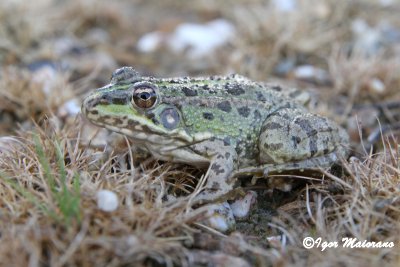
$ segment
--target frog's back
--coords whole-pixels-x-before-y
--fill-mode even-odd
[[[281,95],[279,87],[267,87],[261,83],[254,82],[242,76],[236,75],[230,76],[217,76],[206,78],[178,78],[162,79],[150,78],[149,82],[156,83],[159,89],[162,103],[178,107],[182,113],[183,119],[189,131],[195,132],[208,131],[222,138],[229,136],[235,139],[244,137],[254,139],[249,135],[253,135],[259,130],[260,126],[267,116],[283,105],[291,105],[293,103]]]
[[[255,82],[248,79],[246,77],[235,74],[228,76],[213,76],[205,78],[200,77],[196,78],[187,77],[181,78],[167,78],[163,79],[149,78],[149,81],[157,84],[160,89],[160,93],[166,101],[175,99],[179,100],[188,99],[203,99],[211,103],[219,97],[231,100],[237,102],[245,101],[260,105],[264,105],[264,109],[275,106],[283,101],[287,100],[288,94],[283,93],[288,90],[283,90],[279,85]]]

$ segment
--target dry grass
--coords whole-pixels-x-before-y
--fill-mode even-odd
[[[283,14],[261,0],[236,1],[234,5],[228,5],[226,1],[158,1],[120,1],[111,5],[106,1],[63,1],[41,0],[32,5],[16,1],[0,1],[0,266],[164,266],[197,265],[237,266],[400,266],[400,148],[399,144],[400,98],[400,52],[398,42],[384,43],[372,54],[360,47],[352,48],[356,38],[350,27],[355,19],[364,19],[372,28],[384,20],[398,30],[400,23],[397,2],[386,8],[375,1],[299,0],[296,11]],[[234,71],[259,80],[277,79],[281,82],[308,89],[315,93],[319,103],[313,106],[315,111],[337,119],[349,131],[352,142],[352,157],[342,164],[345,171],[325,172],[322,182],[313,180],[293,193],[289,200],[276,202],[270,218],[262,208],[262,199],[244,231],[224,235],[202,225],[203,212],[191,207],[190,200],[205,173],[187,166],[158,162],[140,152],[126,139],[90,125],[74,112],[73,103],[79,103],[89,90],[107,83],[112,71],[120,65],[133,65],[143,72],[159,76],[223,74]],[[180,23],[187,21],[203,22],[220,16],[229,19],[237,28],[237,38],[215,54],[200,60],[190,60],[163,47],[151,54],[141,54],[135,48],[135,44],[142,34],[156,30],[169,33]],[[394,242],[395,248],[370,249],[364,248],[315,248],[307,250],[302,246],[303,237],[321,237],[322,241],[339,241],[345,237],[354,237],[360,240]],[[328,81],[307,81],[297,79],[293,69],[276,77],[276,68],[283,60],[290,61],[296,66],[308,64],[327,71]],[[95,194],[101,189],[108,189],[118,194],[119,206],[112,214],[98,210]],[[49,65],[47,71],[37,71],[36,66]],[[279,235],[279,240],[268,238]]]

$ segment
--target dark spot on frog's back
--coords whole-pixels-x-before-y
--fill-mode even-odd
[[[271,151],[275,151],[280,149],[284,146],[283,145],[282,143],[274,144],[270,144],[266,143],[265,142],[264,147],[267,149]]]
[[[241,107],[237,109],[239,114],[243,117],[247,117],[246,118],[249,116],[250,112],[250,108],[246,106],[242,107]]]
[[[231,145],[231,141],[229,137],[225,137],[223,140],[224,146],[230,146]]]
[[[258,101],[266,102],[266,98],[262,92],[258,91],[257,90],[256,95]]]
[[[204,118],[208,120],[213,120],[214,119],[214,115],[213,114],[208,112],[204,112],[203,114],[203,118]]]
[[[231,85],[228,84],[226,85],[227,91],[229,94],[237,96],[245,93],[245,91],[241,86],[237,84]]]
[[[263,128],[263,130],[273,130],[282,128],[282,125],[276,122],[270,122],[266,124],[265,125]]]
[[[94,115],[98,115],[99,111],[98,113],[98,110],[91,110],[90,113]]]
[[[231,105],[229,101],[223,101],[217,104],[217,108],[225,112],[228,112],[229,113],[232,109]]]
[[[198,94],[196,90],[191,89],[187,87],[184,87],[182,90],[182,91],[185,95],[186,96],[190,97],[191,96],[197,96]]]

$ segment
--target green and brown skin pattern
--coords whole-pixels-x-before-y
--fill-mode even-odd
[[[294,89],[284,89],[279,86],[252,81],[242,76],[237,75],[202,78],[165,78],[143,77],[131,67],[123,67],[113,73],[110,84],[96,90],[83,101],[82,113],[94,124],[128,136],[144,147],[156,158],[167,161],[180,162],[208,168],[207,182],[204,191],[197,196],[198,202],[208,202],[226,198],[235,187],[236,178],[245,175],[266,176],[271,173],[285,171],[326,168],[346,156],[346,148],[348,144],[348,135],[333,122],[321,116],[310,113],[303,105],[306,101],[302,93]]]

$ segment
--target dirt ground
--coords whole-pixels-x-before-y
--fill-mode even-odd
[[[353,0],[349,1],[311,0],[166,1],[46,0],[1,0],[0,5],[0,266],[400,266],[400,15],[400,2],[396,0]],[[349,133],[351,143],[349,158],[323,173],[302,173],[297,185],[289,193],[271,189],[262,178],[254,186],[243,181],[243,188],[257,191],[257,201],[247,218],[237,222],[236,230],[223,234],[203,224],[204,214],[190,204],[190,200],[205,172],[190,166],[158,161],[135,147],[135,143],[120,135],[92,125],[80,113],[81,102],[92,90],[108,83],[113,71],[122,66],[133,66],[140,74],[162,77],[225,75],[237,73],[259,81],[270,81],[309,92],[312,98],[309,107],[312,111],[335,120]],[[99,202],[99,192],[110,192],[115,196],[118,205],[106,212]],[[342,238],[351,238],[365,245],[344,246]],[[310,249],[303,244],[308,236],[315,241]],[[379,247],[366,247],[365,242],[375,242]],[[177,201],[166,201],[168,196],[176,197]]]

